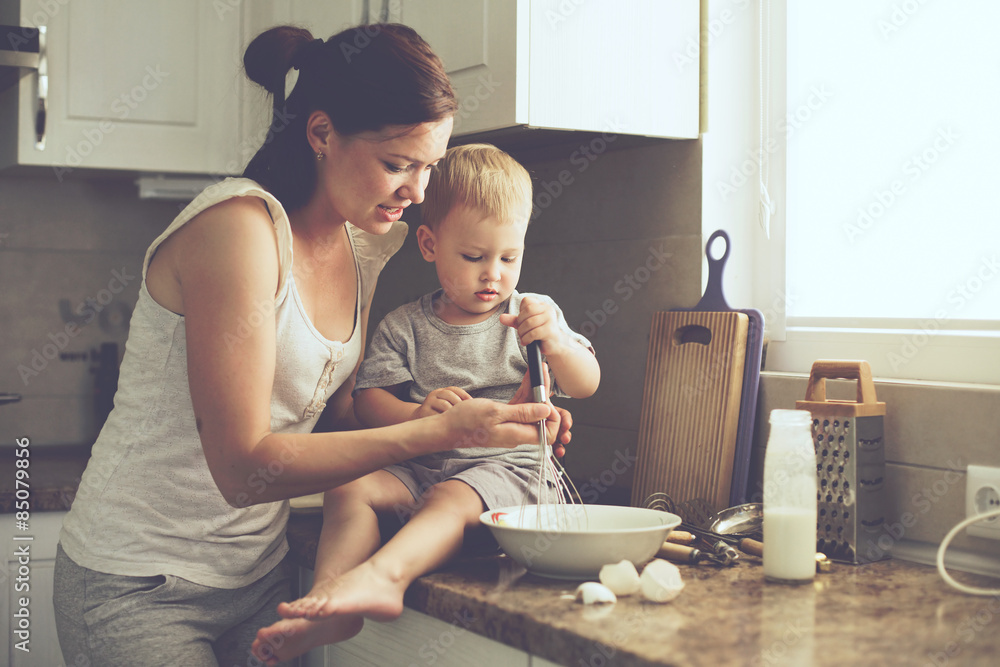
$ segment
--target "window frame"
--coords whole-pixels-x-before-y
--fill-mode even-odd
[[[785,138],[769,136],[778,125],[772,119],[787,119],[787,25],[786,0],[760,0],[759,38],[760,78],[766,84],[759,87],[758,106],[769,131],[761,136],[762,171],[773,207],[767,233],[759,233],[753,263],[754,285],[752,295],[754,306],[764,313],[768,340],[766,371],[807,373],[816,359],[865,359],[876,377],[906,380],[984,384],[1000,384],[1000,321],[960,320],[943,317],[921,319],[833,318],[796,318],[787,316],[787,304],[795,300],[786,283],[785,257],[786,253],[787,158]]]

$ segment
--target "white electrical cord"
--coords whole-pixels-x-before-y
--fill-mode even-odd
[[[992,510],[992,511],[968,517],[952,528],[942,541],[938,549],[936,561],[938,571],[941,577],[952,587],[962,592],[973,595],[994,596],[1000,595],[1000,589],[985,589],[970,587],[955,580],[946,571],[944,565],[944,556],[948,546],[955,536],[971,524],[981,520],[1000,516],[1000,510]]]

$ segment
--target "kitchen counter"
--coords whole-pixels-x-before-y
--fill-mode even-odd
[[[29,498],[31,511],[68,511],[74,498],[84,470],[89,459],[92,445],[59,445],[29,448],[28,467]],[[0,469],[5,471],[0,480],[0,514],[12,513],[15,509],[16,483],[14,473],[17,459],[15,446],[2,446],[0,450]]]
[[[1000,597],[968,597],[948,587],[933,568],[892,559],[857,567],[834,563],[831,572],[818,575],[813,585],[792,587],[764,583],[759,559],[747,556],[733,568],[680,565],[686,588],[671,604],[659,605],[628,596],[612,606],[587,607],[562,597],[573,592],[576,583],[555,581],[529,575],[509,559],[487,551],[487,555],[465,555],[443,569],[420,578],[408,590],[404,603],[411,609],[554,662],[575,667],[673,665],[929,665],[995,665],[1000,655]],[[33,511],[65,511],[72,502],[90,447],[33,450],[31,470]],[[319,512],[294,512],[287,531],[293,559],[301,567],[313,568],[321,520]],[[13,512],[13,484],[0,483],[0,512]],[[998,581],[953,571],[955,578],[996,589]],[[13,453],[2,450],[3,469],[12,471]]]
[[[506,556],[463,557],[444,569],[418,579],[407,592],[404,603],[410,608],[556,663],[576,667],[604,665],[629,666],[670,665],[929,665],[996,665],[1000,654],[1000,597],[978,597],[961,594],[947,586],[932,567],[892,559],[856,567],[834,563],[831,572],[818,574],[812,585],[788,586],[765,583],[759,559],[747,556],[730,569],[704,565],[680,565],[686,587],[676,601],[663,605],[644,602],[634,596],[621,598],[616,605],[591,607],[561,597],[575,589],[575,583],[550,580],[527,574]],[[293,554],[301,565],[311,568],[321,519],[318,514],[295,514],[288,529]],[[953,571],[958,579],[996,589],[998,581]]]

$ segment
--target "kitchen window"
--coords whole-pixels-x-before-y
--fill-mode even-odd
[[[986,383],[1000,383],[1000,216],[990,202],[1000,170],[1000,44],[992,33],[1000,22],[1000,2],[941,3],[924,0],[845,0],[835,3],[759,0],[761,31],[760,225],[769,231],[768,256],[755,264],[758,307],[770,315],[767,370],[806,372],[816,358],[864,358],[878,377]]]

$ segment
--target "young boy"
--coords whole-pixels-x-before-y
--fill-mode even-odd
[[[416,239],[424,259],[435,264],[441,289],[388,314],[375,333],[355,384],[355,413],[361,423],[372,428],[444,412],[461,401],[479,396],[508,402],[521,386],[527,367],[525,346],[538,339],[551,373],[553,390],[559,395],[582,398],[592,395],[599,384],[600,368],[587,340],[571,331],[557,306],[547,296],[516,293],[531,205],[531,183],[527,171],[503,151],[482,143],[451,148],[430,177]],[[327,492],[324,501],[324,518],[312,589],[305,597],[278,608],[285,620],[259,631],[256,645],[281,645],[275,657],[285,660],[318,645],[343,640],[359,632],[364,618],[391,620],[402,612],[404,591],[414,579],[442,565],[461,548],[465,532],[479,525],[478,517],[487,509],[520,504],[537,471],[538,443],[527,444],[511,449],[464,445],[489,443],[456,443],[457,449],[393,465]],[[409,521],[381,548],[376,512],[393,512]]]

